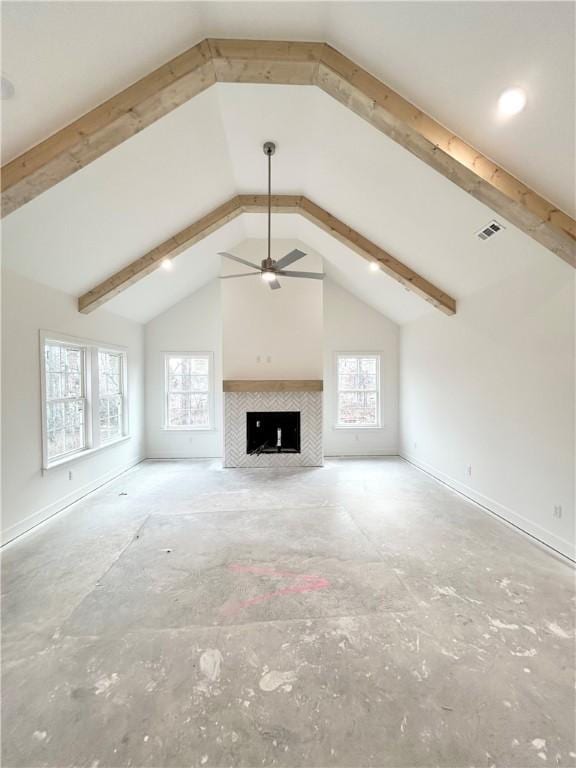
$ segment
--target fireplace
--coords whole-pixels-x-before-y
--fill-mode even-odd
[[[247,380],[225,379],[223,383],[224,395],[224,467],[286,468],[291,467],[316,467],[323,465],[322,442],[322,392],[323,384],[321,380]]]
[[[246,452],[250,455],[285,453],[300,453],[300,411],[278,411],[252,412],[246,412],[247,436]]]

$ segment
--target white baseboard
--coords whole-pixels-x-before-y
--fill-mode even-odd
[[[191,455],[183,453],[181,454],[177,452],[153,452],[146,455],[146,460],[168,461],[173,460],[214,460],[223,459],[223,455],[208,456],[210,455]]]
[[[163,461],[188,460],[223,460],[223,456],[208,456],[182,455],[175,453],[153,453],[146,456],[147,460]],[[399,455],[397,451],[389,451],[375,452],[344,453],[324,455],[324,459],[367,458],[383,458],[397,456]]]
[[[375,458],[398,457],[398,451],[375,451],[371,452],[345,453],[339,453],[325,454],[324,459],[344,459],[348,458],[352,459],[369,458]]]
[[[572,562],[576,562],[576,555],[574,544],[548,531],[537,524],[511,509],[490,498],[432,466],[409,454],[400,452],[400,457],[406,461],[465,497],[479,506],[485,511],[495,516],[501,521],[517,530],[549,549],[553,550]]]
[[[76,489],[63,497],[35,512],[1,532],[1,546],[5,545],[49,519],[83,498],[90,493],[110,482],[144,460],[144,457],[136,457],[127,463],[110,471],[90,482]]]

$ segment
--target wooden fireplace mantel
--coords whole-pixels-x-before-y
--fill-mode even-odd
[[[223,392],[319,392],[323,391],[323,380],[223,380]]]

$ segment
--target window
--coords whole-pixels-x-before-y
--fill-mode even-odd
[[[50,461],[84,449],[86,445],[86,414],[87,408],[85,350],[79,346],[50,341],[46,343],[44,351],[46,390],[46,428],[47,456]]]
[[[123,432],[123,403],[124,399],[123,374],[123,353],[114,351],[98,350],[99,399],[99,428],[101,444],[108,443],[121,437]]]
[[[212,393],[212,362],[210,353],[166,353],[165,358],[165,428],[178,430],[211,429]]]
[[[341,354],[337,356],[337,412],[336,427],[380,427],[380,356],[375,354],[365,355]]]
[[[46,469],[88,452],[93,451],[124,438],[128,433],[126,398],[127,394],[127,363],[126,352],[117,348],[106,348],[89,341],[54,337],[41,331],[43,414],[43,467]]]

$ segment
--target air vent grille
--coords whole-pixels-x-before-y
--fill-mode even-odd
[[[482,240],[486,240],[493,236],[505,228],[497,221],[493,220],[488,225],[484,227],[476,233],[477,237]]]

